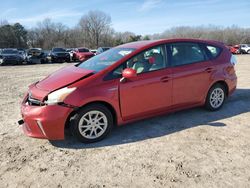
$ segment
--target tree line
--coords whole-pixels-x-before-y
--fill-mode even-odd
[[[161,33],[141,36],[129,31],[121,32],[116,32],[111,25],[111,17],[107,14],[101,11],[89,11],[88,13],[82,16],[77,25],[73,28],[69,28],[65,25],[61,23],[55,23],[50,19],[46,19],[40,22],[33,28],[27,29],[19,23],[10,24],[6,21],[0,21],[0,48],[24,48],[39,47],[45,49],[50,49],[53,47],[78,47],[82,46],[90,48],[96,48],[100,46],[116,46],[124,43],[141,40],[168,38],[195,38],[217,40],[229,45],[231,44],[250,43],[250,28],[241,28],[234,25],[230,27],[221,27],[212,25],[206,26],[193,27],[183,26],[171,28]]]

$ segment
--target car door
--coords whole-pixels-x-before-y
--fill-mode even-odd
[[[139,116],[145,116],[158,111],[167,109],[171,107],[172,101],[171,97],[172,95],[172,72],[170,68],[166,68],[166,63],[165,46],[159,46],[150,49],[139,54],[133,58],[126,62],[126,67],[135,69],[137,72],[137,76],[135,77],[120,83],[119,87],[120,103],[121,113],[124,120],[127,120],[135,118]]]
[[[214,66],[212,62],[208,58],[201,45],[197,43],[187,42],[179,42],[177,43],[173,43],[168,45],[168,49],[170,53],[171,64],[173,73],[173,108],[176,108],[184,106],[193,105],[202,102],[205,96],[206,96],[206,92],[210,84],[211,80],[211,75],[214,70]]]

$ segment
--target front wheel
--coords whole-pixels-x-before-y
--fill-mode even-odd
[[[250,54],[250,50],[248,50],[247,53]]]
[[[72,123],[70,127],[72,132],[74,136],[76,136],[78,140],[84,143],[90,143],[99,141],[106,137],[111,130],[113,126],[113,117],[111,112],[104,106],[100,104],[94,104],[85,107],[78,111],[73,118]]]
[[[210,89],[207,96],[205,106],[208,110],[213,111],[219,110],[223,105],[226,97],[225,87],[224,86],[220,84],[217,84],[210,88]]]

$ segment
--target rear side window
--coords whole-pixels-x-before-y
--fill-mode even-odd
[[[202,49],[199,45],[200,44],[194,43],[185,42],[181,43],[176,43],[170,44],[170,53],[171,61],[173,66],[177,66],[189,64],[199,62],[206,61],[206,58],[204,53]]]
[[[206,46],[206,47],[208,50],[210,54],[213,59],[219,56],[220,52],[221,52],[221,48],[209,45]]]

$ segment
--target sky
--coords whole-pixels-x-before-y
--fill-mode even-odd
[[[60,22],[69,27],[74,27],[79,21],[82,16],[92,10],[100,10],[110,15],[112,20],[112,26],[117,32],[130,31],[135,33],[144,35],[149,34],[160,33],[172,27],[183,26],[197,26],[216,25],[225,27],[235,25],[246,28],[246,27],[250,27],[250,0],[9,0],[0,2],[0,20],[6,20],[10,23],[19,22],[27,28],[31,28],[36,26],[38,22],[42,21],[47,18],[51,19],[55,22]]]

